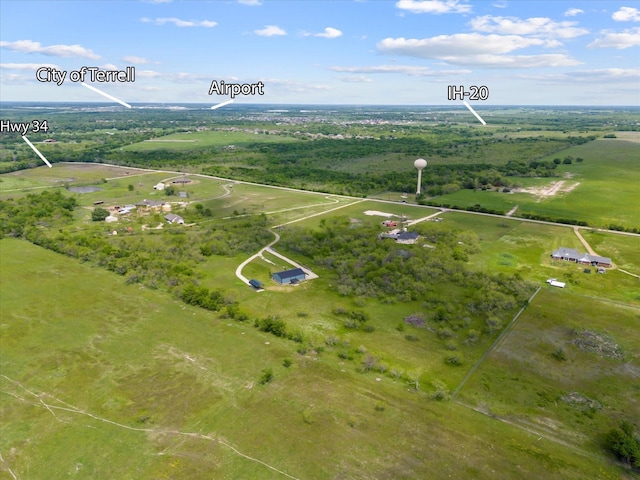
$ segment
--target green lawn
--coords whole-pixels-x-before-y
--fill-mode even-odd
[[[178,133],[164,136],[148,140],[124,147],[123,150],[128,151],[146,151],[162,149],[165,150],[194,150],[213,147],[223,147],[232,145],[239,146],[255,143],[278,143],[296,141],[296,138],[278,135],[256,134],[252,132],[222,131],[215,131],[211,131]]]

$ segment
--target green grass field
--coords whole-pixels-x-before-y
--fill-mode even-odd
[[[9,477],[8,468],[19,478],[47,479],[78,475],[94,478],[287,478],[253,458],[295,478],[432,478],[463,477],[474,479],[517,478],[584,479],[596,472],[602,478],[623,478],[622,472],[592,447],[575,448],[498,421],[457,404],[433,402],[424,391],[415,392],[387,377],[358,373],[327,353],[298,355],[295,343],[260,332],[250,326],[219,319],[213,314],[181,304],[164,293],[123,284],[122,278],[20,241],[7,239],[0,241],[1,325],[0,382],[2,386],[0,450],[3,457],[2,476]],[[321,318],[296,291],[288,295],[290,307],[310,314],[300,320],[321,322]],[[285,296],[270,299],[250,291],[256,305],[282,305]],[[264,386],[257,384],[262,368],[272,367],[276,380]],[[291,368],[281,366],[285,357],[293,360]],[[627,339],[624,346],[633,349],[635,340]],[[615,392],[625,388],[618,381]]]
[[[145,151],[162,149],[169,150],[194,150],[213,147],[222,147],[231,145],[240,146],[253,143],[278,143],[296,141],[296,138],[278,135],[268,135],[260,133],[231,131],[204,131],[202,132],[178,133],[159,137],[124,147],[123,150],[128,151]]]
[[[594,226],[606,226],[614,224],[637,228],[639,221],[637,211],[638,202],[636,185],[640,182],[640,170],[636,159],[640,154],[640,143],[618,139],[599,139],[590,143],[570,148],[556,155],[550,156],[542,160],[552,160],[556,157],[563,158],[568,155],[585,158],[581,164],[575,162],[570,165],[560,165],[557,170],[564,177],[547,179],[547,185],[554,181],[563,181],[567,184],[579,184],[571,191],[544,198],[539,198],[531,194],[521,193],[508,194],[489,191],[477,191],[461,190],[455,193],[438,197],[439,202],[466,207],[477,204],[506,212],[514,206],[519,205],[517,214],[526,213],[550,216],[556,218],[572,218],[585,221]],[[538,186],[543,182],[537,181]]]
[[[430,397],[440,381],[452,392],[496,337],[482,335],[478,345],[457,345],[466,360],[461,368],[444,364],[447,347],[432,331],[410,327],[398,331],[404,317],[424,310],[419,301],[390,303],[337,295],[334,271],[313,265],[313,260],[275,248],[299,263],[309,265],[321,277],[294,287],[277,287],[268,276],[287,265],[271,254],[246,266],[245,276],[263,281],[268,288],[259,294],[236,278],[235,269],[248,256],[209,257],[197,266],[197,278],[204,287],[224,289],[252,319],[278,314],[292,332],[301,332],[308,341],[300,352],[301,344],[256,330],[252,321],[242,323],[186,305],[165,292],[126,284],[124,278],[19,240],[0,239],[0,455],[0,477],[42,479],[79,475],[89,478],[268,478],[299,478],[399,479],[403,478],[536,479],[632,478],[603,451],[598,436],[625,416],[640,417],[637,400],[640,302],[637,278],[612,269],[606,275],[586,274],[574,264],[550,261],[550,251],[561,246],[584,249],[571,228],[446,211],[441,226],[476,232],[481,250],[468,258],[471,269],[516,275],[543,285],[543,290],[461,390],[457,402],[438,402]],[[292,226],[314,229],[331,217],[349,217],[353,226],[378,225],[385,217],[364,214],[369,209],[418,220],[439,211],[433,208],[317,194],[195,177],[185,188],[191,199],[212,210],[212,218],[203,220],[223,226],[237,217],[267,212],[267,225],[295,222]],[[122,172],[56,164],[54,169],[18,172],[25,181],[40,182],[38,174],[53,173],[40,186],[54,186],[65,178],[81,184],[118,176],[100,185],[104,191],[76,195],[82,207],[102,198],[107,203],[133,203],[143,198],[165,198],[152,185],[175,175],[162,172],[120,176]],[[640,275],[638,237],[582,231],[598,254],[610,256],[619,267]],[[626,355],[620,360],[604,359],[576,349],[572,331],[585,327],[614,339]],[[346,328],[335,307],[367,311],[372,332]],[[591,412],[557,399],[574,391],[604,406]],[[367,354],[388,367],[385,373],[359,371]],[[447,282],[432,286],[442,298],[457,298],[462,292]],[[162,239],[163,231],[143,232],[138,229],[147,216],[132,220],[136,237]],[[567,282],[565,290],[553,290],[543,282],[552,276]],[[275,381],[261,386],[259,380],[264,368],[272,368]],[[87,226],[88,209],[82,208],[73,227]],[[551,355],[562,346],[568,360],[559,361]],[[418,391],[404,380],[408,377],[420,383]],[[14,173],[0,178],[15,183]],[[398,380],[389,370],[404,372]]]
[[[616,425],[622,418],[635,419],[640,418],[640,404],[638,400],[640,372],[640,340],[639,329],[640,309],[620,306],[546,286],[509,334],[488,357],[461,391],[460,400],[486,412],[525,427],[530,427],[544,435],[593,452],[600,448],[592,432],[604,432]],[[585,330],[602,335],[609,341],[619,346],[622,352],[619,358],[610,358],[595,351],[582,350],[575,342],[581,338],[578,333]],[[566,358],[562,361],[552,354],[561,348]]]

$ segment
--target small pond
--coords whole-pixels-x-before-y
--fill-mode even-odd
[[[103,189],[103,188],[95,186],[71,186],[66,188],[68,190],[75,193],[90,193],[100,191],[104,190]]]

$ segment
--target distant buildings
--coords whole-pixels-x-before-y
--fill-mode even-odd
[[[136,207],[142,208],[146,210],[160,210],[164,204],[165,202],[153,200],[149,200],[145,199],[135,204]]]

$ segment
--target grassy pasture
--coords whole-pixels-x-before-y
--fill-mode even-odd
[[[573,218],[586,221],[593,225],[606,226],[612,223],[627,226],[638,226],[638,205],[636,185],[640,183],[640,169],[636,159],[640,154],[640,146],[635,142],[618,139],[599,139],[587,144],[572,147],[561,152],[542,159],[549,161],[557,157],[563,158],[568,155],[584,158],[584,162],[557,166],[558,173],[570,178],[559,178],[547,179],[547,185],[553,181],[564,180],[568,183],[580,183],[573,191],[541,199],[526,193],[507,194],[489,191],[471,191],[463,190],[439,197],[439,201],[464,207],[478,203],[487,207],[506,211],[517,204],[519,208],[517,213],[532,213],[560,218]]]
[[[599,449],[595,432],[605,432],[624,418],[634,421],[640,418],[640,404],[638,400],[640,373],[640,310],[636,307],[620,306],[545,286],[533,303],[518,320],[517,324],[482,364],[461,391],[460,400],[486,412],[538,432],[546,438],[555,438],[593,452]],[[620,346],[625,355],[621,359],[609,358],[579,348],[573,343],[578,337],[575,332],[585,329],[604,335]],[[551,355],[561,347],[567,360],[560,360]],[[576,391],[581,401],[568,401],[565,396]],[[597,402],[589,408],[584,398]]]
[[[296,354],[295,344],[257,331],[252,326],[218,320],[214,314],[182,305],[164,293],[122,284],[122,278],[17,240],[0,241],[1,321],[0,381],[2,385],[0,449],[3,455],[2,475],[9,478],[8,467],[20,478],[46,479],[77,475],[93,478],[286,478],[280,474],[233,452],[227,445],[298,478],[434,478],[463,477],[473,479],[520,478],[583,479],[597,474],[604,478],[624,478],[619,469],[598,453],[577,450],[531,434],[455,404],[432,402],[424,392],[409,391],[403,383],[342,367],[331,355]],[[262,387],[256,383],[262,368],[273,367],[275,381]],[[282,366],[283,358],[294,359],[289,369]],[[251,293],[256,301],[265,301],[261,294]],[[303,308],[312,315],[308,300]]]
[[[245,132],[227,131],[202,131],[204,132],[177,133],[156,138],[123,147],[124,151],[146,151],[162,149],[165,150],[179,150],[183,151],[225,146],[234,145],[238,146],[255,143],[278,143],[296,141],[296,139],[291,137],[276,135],[257,134]]]
[[[552,251],[560,247],[574,248],[582,252],[586,250],[570,227],[564,227],[547,225],[451,212],[443,214],[445,221],[466,229],[470,228],[478,233],[482,248],[482,252],[471,257],[470,261],[474,267],[483,270],[511,274],[518,273],[524,277],[542,283],[551,276],[568,283],[568,289],[583,296],[604,298],[633,305],[640,305],[638,293],[638,279],[611,268],[606,275],[592,273],[586,275],[583,271],[585,267],[571,262],[553,261],[550,257]],[[621,267],[637,274],[639,262],[637,253],[639,241],[637,237],[602,233],[592,233],[587,230],[581,230],[582,234],[599,255],[610,257],[617,266],[620,261]]]

